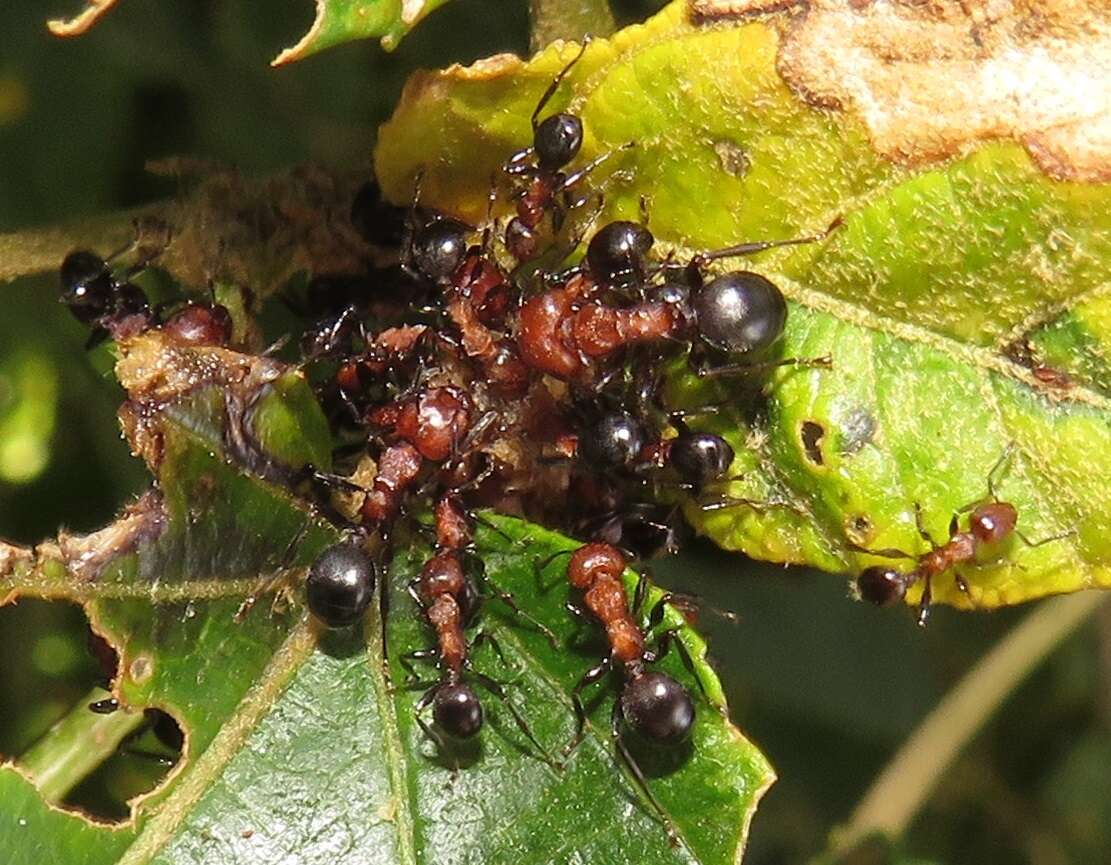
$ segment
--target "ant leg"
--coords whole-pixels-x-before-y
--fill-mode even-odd
[[[702,367],[694,370],[697,377],[702,378],[713,378],[731,375],[744,375],[762,372],[782,366],[797,366],[813,368],[832,369],[832,356],[826,355],[815,358],[789,358],[752,364],[731,364],[713,367]]]
[[[805,511],[791,503],[781,502],[758,501],[748,499],[723,496],[713,501],[699,503],[699,509],[704,512],[709,512],[743,506],[748,507],[756,513],[761,515],[773,508],[782,508],[798,515],[805,516]]]
[[[843,217],[838,216],[827,228],[820,232],[812,235],[784,240],[752,242],[739,244],[721,249],[699,253],[692,260],[692,265],[701,266],[711,261],[724,258],[747,256],[778,247],[809,244],[822,241],[834,231],[843,225]]]
[[[1000,501],[996,492],[996,483],[998,480],[998,474],[1013,454],[1016,446],[1014,442],[1010,442],[1007,446],[990,471],[987,476],[987,483],[990,497],[994,501]]]
[[[471,670],[470,675],[486,689],[501,701],[510,713],[518,727],[530,742],[553,768],[562,769],[564,765],[553,758],[535,736],[524,718],[509,698],[503,687],[497,682],[484,674]]]
[[[640,791],[650,803],[662,823],[672,847],[679,847],[680,840],[675,827],[670,818],[650,789],[646,778],[632,754],[628,749],[622,736],[621,725],[622,716],[620,699],[615,701],[611,717],[611,735],[619,755],[635,782]]]
[[[409,675],[404,684],[406,688],[412,687],[417,681],[416,671],[413,664],[414,661],[422,661],[438,658],[438,650],[431,648],[416,650],[399,655],[397,659]]]
[[[559,643],[554,633],[540,621],[521,609],[513,595],[497,586],[484,574],[483,578],[489,592],[493,597],[499,600],[512,610],[517,617],[531,625],[545,637],[553,648],[558,649]]]
[[[531,125],[534,130],[538,127],[538,119],[540,114],[546,106],[566,76],[582,57],[591,41],[591,37],[588,35],[583,38],[582,46],[576,55],[552,80],[538,102],[530,118]]]
[[[917,623],[919,627],[926,627],[930,616],[932,599],[932,577],[926,577],[925,583],[920,601],[918,605]]]
[[[917,560],[916,557],[903,551],[891,548],[873,549],[862,546],[850,541],[846,541],[846,546],[853,551],[884,558]]]
[[[542,592],[552,586],[545,587],[542,582],[544,570],[558,558],[564,556],[571,556],[576,550],[569,549],[556,552],[538,561],[533,561],[533,569]]]
[[[637,143],[630,141],[593,159],[574,172],[565,176],[553,190],[553,194],[567,191],[585,178],[591,173],[615,155],[635,147]]]
[[[719,608],[690,593],[681,593],[667,592],[653,611],[653,617],[649,622],[649,629],[659,624],[662,620],[665,609],[665,604],[674,607],[689,623],[692,618],[696,619],[698,614],[702,610],[708,610],[723,619],[733,624],[739,624],[740,619],[737,613],[733,611]],[[657,616],[657,610],[661,611]]]
[[[1031,541],[1026,535],[1015,528],[1014,533],[1022,542],[1026,546],[1030,548],[1036,548],[1055,541],[1062,540],[1077,534],[1077,530],[1073,529],[1035,541]]]
[[[573,689],[571,695],[576,725],[574,735],[569,743],[562,750],[563,756],[568,756],[581,742],[585,734],[586,712],[581,699],[581,694],[584,689],[597,682],[611,670],[613,662],[612,655],[609,655],[596,665],[585,673]]]
[[[650,581],[646,575],[642,573],[638,575],[638,580],[634,592],[633,602],[631,611],[634,617],[639,616],[646,602]]]
[[[479,646],[486,643],[490,644],[504,667],[511,667],[504,654],[499,641],[492,634],[484,630],[477,633],[471,642],[471,650],[475,649]]]
[[[921,538],[929,544],[932,549],[936,549],[940,546],[932,537],[924,524],[923,512],[920,503],[914,502],[916,528]],[[955,534],[955,527],[957,518],[955,514],[950,524],[950,534]]]

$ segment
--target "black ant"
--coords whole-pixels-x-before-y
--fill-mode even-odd
[[[1014,505],[999,499],[995,487],[996,474],[1005,464],[1013,451],[1009,446],[988,474],[988,500],[978,500],[957,510],[950,519],[948,540],[941,544],[937,543],[923,525],[921,507],[915,503],[916,524],[920,536],[930,547],[929,551],[918,556],[895,549],[870,549],[850,543],[852,549],[875,556],[911,560],[916,564],[910,571],[902,572],[888,566],[870,566],[861,572],[856,581],[857,590],[862,599],[879,606],[888,606],[902,600],[911,586],[918,582],[925,583],[918,606],[917,622],[921,627],[927,623],[931,608],[933,578],[964,564],[974,562],[985,547],[994,547],[1016,536],[1028,547],[1035,547],[1067,537],[1069,533],[1055,535],[1033,543],[1017,528],[1018,512]],[[969,594],[969,585],[960,573],[955,574],[956,583],[962,592]],[[968,530],[959,530],[959,516],[969,512]]]
[[[120,338],[137,334],[151,327],[154,321],[148,300],[143,290],[129,280],[131,276],[143,269],[142,264],[129,269],[123,280],[116,277],[106,260],[89,250],[74,250],[66,256],[60,268],[60,279],[63,293],[60,299],[80,323],[94,327],[85,348],[93,348],[109,337]]]
[[[470,650],[484,641],[490,643],[501,658],[503,651],[489,632],[480,631],[469,644],[464,631],[474,620],[482,595],[473,574],[465,565],[464,553],[471,545],[473,537],[469,517],[454,492],[440,498],[435,508],[436,554],[426,562],[417,578],[409,584],[409,593],[436,634],[437,644],[435,648],[410,652],[398,658],[412,675],[411,661],[435,659],[442,677],[424,692],[416,705],[416,719],[423,732],[444,752],[449,751],[441,733],[455,740],[469,740],[481,730],[484,718],[480,699],[464,677],[472,679],[504,703],[519,728],[538,751],[551,763],[545,751],[501,685],[491,678],[473,669],[470,662]],[[483,581],[487,590],[536,627],[556,646],[555,637],[547,628],[522,612],[510,594],[490,585],[484,574]],[[433,725],[427,724],[419,714],[431,705]],[[409,686],[422,686],[414,674]]]
[[[535,107],[530,119],[533,137],[532,145],[513,154],[505,164],[503,171],[512,177],[522,177],[526,181],[515,197],[517,214],[507,224],[504,238],[506,247],[514,258],[523,262],[534,258],[538,251],[537,230],[547,211],[552,211],[554,231],[560,229],[565,213],[584,202],[559,199],[618,151],[610,151],[599,156],[571,174],[565,174],[563,170],[580,152],[583,141],[583,127],[581,119],[572,113],[558,112],[541,121],[539,117],[565,78],[583,56],[590,42],[587,36],[578,52],[550,83]]]

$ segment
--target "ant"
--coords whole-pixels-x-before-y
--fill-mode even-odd
[[[999,499],[995,487],[996,476],[1014,451],[1010,445],[990,471],[987,479],[989,499],[978,500],[957,510],[952,516],[949,526],[949,538],[944,544],[938,544],[923,526],[921,506],[915,504],[916,525],[920,536],[932,549],[918,556],[895,549],[873,550],[850,543],[852,549],[875,556],[915,561],[915,566],[909,571],[903,572],[888,566],[872,566],[864,569],[857,578],[856,585],[860,598],[878,606],[889,606],[903,599],[911,586],[918,582],[925,583],[918,606],[917,622],[921,627],[927,624],[931,608],[933,578],[961,565],[974,562],[985,547],[994,547],[1015,535],[1031,549],[1065,537],[1070,533],[1055,535],[1033,543],[1017,528],[1018,512],[1014,505]],[[960,590],[968,596],[970,587],[961,573],[955,573],[955,580]],[[959,530],[959,516],[969,512],[968,530]]]
[[[671,820],[652,792],[642,770],[624,740],[623,726],[631,729],[648,741],[661,746],[678,746],[688,738],[695,722],[695,708],[687,689],[668,674],[645,668],[664,657],[670,648],[672,629],[656,636],[657,648],[649,649],[646,634],[659,624],[670,596],[666,594],[653,608],[647,628],[642,629],[637,621],[647,597],[648,580],[642,577],[638,581],[631,611],[623,578],[627,563],[621,551],[607,543],[591,542],[571,552],[566,576],[572,588],[580,592],[585,609],[573,603],[567,603],[568,610],[581,617],[591,616],[604,630],[611,651],[602,661],[585,673],[573,689],[571,694],[576,723],[574,736],[562,750],[565,756],[570,754],[585,737],[586,713],[581,696],[586,688],[599,681],[617,665],[622,669],[624,682],[611,714],[611,734],[620,758],[656,812],[673,844],[678,844],[679,837]],[[547,561],[537,567],[541,572]]]
[[[306,582],[306,594],[309,611],[326,627],[336,629],[350,626],[360,620],[370,605],[377,580],[377,569],[373,560],[359,544],[348,541],[335,544],[321,551],[310,567]]]
[[[88,250],[74,250],[65,257],[59,271],[63,293],[60,299],[78,321],[93,328],[86,345],[89,350],[110,337],[118,339],[140,333],[153,325],[154,319],[146,296],[142,289],[130,281],[130,277],[142,270],[144,265],[138,265],[129,269],[122,280],[114,275],[105,259]],[[122,250],[109,257],[109,261],[122,254]]]
[[[155,326],[159,320],[142,289],[130,281],[130,277],[144,269],[146,262],[131,266],[122,281],[112,273],[107,261],[122,253],[115,253],[106,260],[87,250],[75,250],[66,256],[60,268],[60,279],[63,290],[60,300],[82,324],[94,326],[85,348],[92,349],[109,337],[117,340],[135,336]],[[179,307],[157,326],[180,342],[195,346],[227,346],[232,340],[233,324],[229,311],[221,304],[190,301]]]
[[[411,675],[409,686],[422,687],[411,666],[412,661],[434,659],[441,672],[441,678],[425,691],[416,704],[416,719],[423,732],[444,752],[449,751],[441,733],[455,740],[470,740],[481,730],[484,718],[480,699],[463,675],[472,679],[500,700],[508,709],[518,727],[538,751],[551,763],[550,758],[500,684],[471,667],[469,652],[482,642],[489,642],[504,661],[500,646],[489,632],[480,631],[468,645],[465,631],[476,615],[482,596],[474,576],[465,566],[464,553],[471,547],[473,535],[469,517],[456,494],[448,493],[440,498],[435,508],[436,554],[425,563],[418,577],[409,584],[409,593],[436,634],[437,647],[403,654],[399,659]],[[552,632],[522,611],[509,593],[492,586],[482,570],[484,588],[543,633],[555,648],[558,644]],[[433,724],[429,725],[419,714],[431,705]]]
[[[505,229],[504,242],[511,255],[520,263],[536,257],[539,242],[537,231],[546,212],[551,209],[554,229],[558,231],[562,224],[565,213],[584,202],[566,200],[567,192],[614,155],[616,150],[602,154],[571,174],[565,174],[563,170],[579,153],[583,142],[583,122],[577,115],[560,111],[540,121],[539,117],[565,78],[584,55],[591,40],[587,37],[576,55],[552,80],[536,105],[530,119],[533,138],[532,145],[513,154],[502,168],[508,176],[524,178],[524,184],[516,196],[517,215],[510,220]],[[621,151],[633,145],[627,143]],[[566,199],[560,203],[559,195]]]
[[[819,235],[780,241],[749,243],[697,254],[690,263],[680,268],[682,278],[651,286],[649,276],[674,270],[675,264],[652,265],[647,258],[655,240],[645,225],[624,221],[612,222],[598,231],[588,246],[586,262],[555,275],[561,285],[531,298],[521,307],[518,340],[522,358],[535,368],[567,382],[590,378],[594,363],[622,348],[642,342],[660,343],[669,340],[702,346],[735,362],[695,369],[699,377],[746,373],[788,364],[829,367],[829,358],[805,359],[792,358],[759,362],[783,335],[788,309],[781,290],[763,275],[747,271],[732,271],[705,283],[701,270],[712,260],[752,254],[776,247],[812,243],[824,238],[842,223],[839,219]],[[627,306],[616,306],[595,298],[599,290],[621,294],[640,293],[641,299]]]

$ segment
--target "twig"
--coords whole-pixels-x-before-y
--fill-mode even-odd
[[[57,802],[115,752],[123,740],[144,722],[144,712],[119,710],[108,714],[97,714],[88,708],[89,704],[111,696],[103,688],[95,688],[83,698],[18,760],[21,769],[31,777],[43,798],[51,802]]]
[[[996,645],[941,701],[889,762],[856,807],[847,826],[835,832],[832,845],[834,856],[845,853],[869,836],[879,833],[894,837],[901,835],[930,795],[942,774],[1009,694],[1062,641],[1072,633],[1108,598],[1094,590],[1046,601]]]

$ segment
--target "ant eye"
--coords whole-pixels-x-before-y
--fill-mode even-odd
[[[647,672],[628,683],[620,697],[622,714],[629,726],[646,738],[662,744],[679,744],[687,738],[693,726],[695,715],[694,706],[686,689],[670,676],[657,672]]]
[[[670,443],[669,456],[672,465],[683,479],[697,488],[721,477],[728,469],[734,460],[734,451],[725,439],[718,435],[706,433],[686,433],[678,436]]]
[[[477,696],[469,686],[461,683],[449,684],[441,686],[436,693],[433,704],[433,717],[437,726],[450,736],[460,739],[468,739],[478,733],[483,723],[483,711]]]
[[[417,231],[413,239],[411,255],[413,265],[421,276],[434,283],[441,284],[449,280],[463,260],[467,246],[466,240],[467,226],[453,220],[441,219],[430,223]]]
[[[777,341],[783,332],[787,315],[786,303],[780,290],[762,275],[745,271],[739,271],[718,277],[703,287],[697,294],[694,301],[700,335],[709,344],[724,351],[736,353],[757,353],[769,347]]]
[[[647,228],[637,223],[625,221],[615,221],[601,228],[590,241],[586,255],[587,264],[593,277],[602,285],[620,290],[633,287],[644,280],[647,255],[654,243],[654,237]]]
[[[643,428],[633,416],[624,412],[615,412],[605,416],[595,425],[584,432],[579,441],[579,454],[586,463],[598,468],[617,468],[629,465],[638,457],[644,446],[646,437]]]
[[[864,569],[857,579],[857,588],[861,599],[878,606],[889,606],[901,600],[905,596],[908,582],[907,576],[895,569],[883,566],[875,566]]]
[[[361,618],[371,602],[376,578],[376,568],[368,554],[359,547],[350,543],[339,543],[324,550],[312,564],[306,583],[308,605],[312,614],[329,628],[339,628],[353,624]]]
[[[93,253],[85,250],[76,250],[67,255],[60,268],[60,279],[63,290],[62,300],[81,323],[86,324],[108,313],[113,301],[114,281],[105,261]]]
[[[577,155],[581,147],[583,136],[583,128],[581,120],[576,116],[565,113],[558,113],[547,118],[537,126],[534,136],[534,146],[540,167],[546,170],[554,171],[566,165]]]

